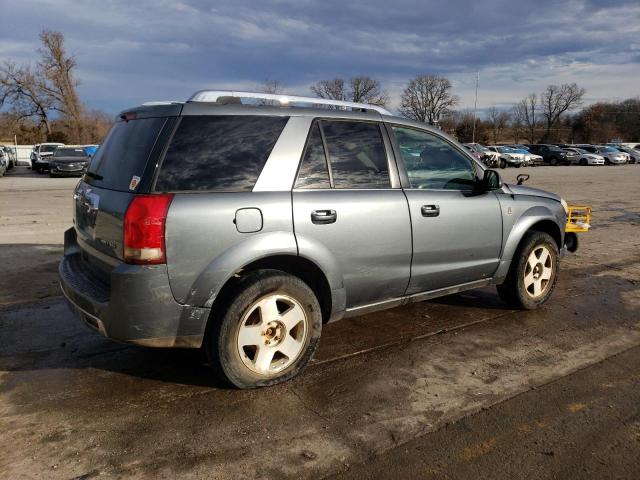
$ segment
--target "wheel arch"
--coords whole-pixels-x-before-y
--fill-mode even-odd
[[[531,208],[524,213],[512,228],[510,233],[506,240],[499,266],[494,276],[498,283],[502,281],[508,273],[512,261],[526,234],[531,231],[537,231],[547,233],[553,238],[560,250],[564,241],[563,232],[558,223],[558,219],[550,209],[545,206],[537,206]]]
[[[234,275],[230,277],[220,290],[212,305],[212,312],[232,292],[238,282],[243,276],[255,271],[265,269],[278,270],[300,278],[312,289],[317,298],[321,308],[323,321],[325,323],[329,320],[333,306],[332,289],[327,277],[321,268],[315,263],[307,258],[292,254],[277,254],[257,259],[240,268]]]

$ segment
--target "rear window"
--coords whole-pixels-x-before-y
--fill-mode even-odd
[[[186,116],[182,118],[165,156],[157,176],[155,190],[160,191],[226,191],[239,192],[252,190],[275,144],[288,120],[288,117],[272,116],[237,116]]]
[[[386,153],[378,124],[367,122],[337,121],[322,121],[321,125],[325,136],[331,167],[334,188],[350,188],[363,189],[390,188],[390,181]]]
[[[85,175],[85,181],[90,184],[109,189],[123,191],[129,191],[134,176],[140,178],[143,174],[149,157],[159,133],[167,118],[161,117],[116,122],[91,161],[88,171],[94,173],[103,178],[97,179]]]

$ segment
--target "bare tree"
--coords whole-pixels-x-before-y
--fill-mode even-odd
[[[275,94],[284,94],[284,88],[282,84],[279,80],[266,80],[263,85],[261,89],[262,93]]]
[[[49,115],[54,100],[42,91],[41,84],[36,73],[33,72],[30,66],[19,67],[8,59],[0,69],[0,106],[11,104],[13,117],[18,121],[27,118],[37,118],[39,126],[44,127],[47,135],[51,135],[51,125]]]
[[[527,140],[531,143],[535,143],[536,139],[535,131],[539,124],[539,114],[538,99],[536,93],[531,93],[514,106],[514,117],[524,126]]]
[[[554,85],[548,85],[542,94],[540,100],[542,108],[542,114],[546,122],[546,129],[545,138],[550,138],[553,127],[559,123],[561,115],[566,112],[572,110],[580,105],[583,97],[586,92],[584,88],[580,88],[575,82],[570,84]]]
[[[74,76],[76,62],[73,56],[67,54],[64,45],[64,36],[59,32],[43,30],[40,35],[41,47],[38,51],[42,57],[33,70],[30,65],[18,66],[9,60],[0,69],[0,102],[10,104],[14,112],[23,118],[38,118],[41,126],[45,128],[48,137],[52,134],[50,115],[52,111],[58,112],[60,120],[68,131],[70,140],[78,143],[82,141],[83,107],[76,92],[77,82]]]
[[[500,137],[502,133],[507,126],[509,122],[511,117],[509,113],[505,111],[497,109],[495,106],[489,108],[487,116],[488,116],[489,124],[492,132],[493,142],[494,144],[498,143]]]
[[[420,75],[409,81],[401,96],[400,112],[407,117],[422,122],[432,124],[436,123],[445,112],[459,103],[459,98],[451,93],[452,86],[451,83],[447,78],[433,75]]]
[[[383,90],[379,81],[368,76],[355,76],[350,79],[350,99],[354,102],[365,103],[375,105],[386,106],[389,100],[388,94]]]
[[[40,34],[40,40],[43,46],[37,51],[41,54],[41,59],[37,66],[46,81],[41,85],[45,93],[53,99],[53,107],[60,112],[67,122],[73,136],[73,140],[77,142],[81,141],[82,131],[81,133],[83,108],[76,91],[79,82],[75,79],[73,70],[76,66],[75,56],[66,54],[63,33],[54,31],[44,30]]]
[[[321,98],[339,100],[347,100],[345,89],[345,83],[343,78],[336,78],[331,80],[322,80],[318,82],[310,87],[311,91],[317,96]]]
[[[365,75],[351,77],[347,82],[342,78],[336,78],[329,80],[322,80],[318,82],[310,87],[311,91],[317,96],[321,98],[372,104],[375,105],[385,106],[389,100],[389,96],[383,89],[380,82],[377,80]]]
[[[519,107],[519,104],[515,104],[512,108],[511,115],[511,127],[514,140],[514,144],[519,142],[523,132],[525,123]]]

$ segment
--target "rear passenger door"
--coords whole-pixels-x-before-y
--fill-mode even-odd
[[[388,139],[380,124],[373,122],[331,119],[316,121],[312,124],[292,195],[295,234],[301,256],[334,255],[343,276],[346,293],[346,308],[352,308],[402,296],[407,286],[410,274],[411,248],[411,232],[407,201],[400,187],[394,163],[388,153]]]
[[[413,254],[410,283],[407,294],[429,291],[479,280],[490,278],[498,267],[502,243],[502,218],[500,206],[495,193],[476,190],[476,173],[472,161],[455,146],[443,137],[435,133],[403,126],[390,126],[403,185],[409,204],[413,236]]]

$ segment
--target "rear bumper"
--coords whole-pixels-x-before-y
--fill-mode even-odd
[[[152,347],[180,347],[197,348],[201,346],[210,309],[183,305],[176,302],[171,292],[168,280],[166,265],[144,266],[121,264],[111,272],[108,285],[94,274],[82,258],[82,253],[75,243],[75,231],[71,229],[65,233],[65,254],[59,266],[59,278],[62,291],[74,313],[86,324],[106,337],[122,342]]]

